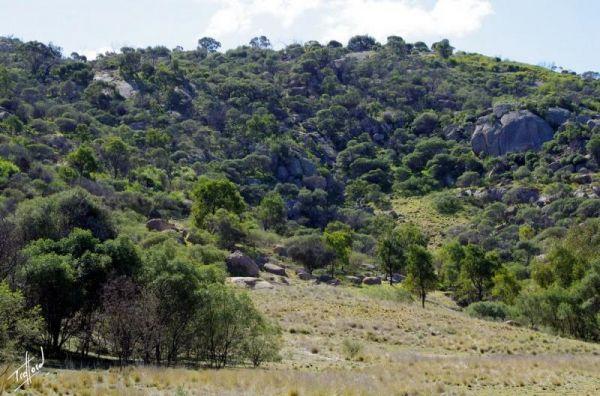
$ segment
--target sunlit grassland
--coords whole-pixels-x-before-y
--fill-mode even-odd
[[[406,299],[404,293],[389,286],[362,288],[313,285],[292,278],[291,286],[279,286],[273,289],[252,291],[252,296],[259,308],[282,327],[284,338],[281,362],[269,364],[262,369],[236,368],[216,371],[175,368],[136,367],[94,371],[56,370],[37,377],[28,392],[38,394],[185,395],[309,395],[454,394],[598,394],[600,390],[600,345],[563,338],[498,322],[490,322],[468,317],[441,293],[434,293],[428,299],[425,309]],[[359,351],[351,357],[347,345],[351,342]]]
[[[392,209],[400,216],[400,220],[412,223],[418,226],[430,239],[430,247],[439,247],[444,239],[446,231],[454,227],[468,223],[470,216],[469,211],[473,211],[472,207],[466,206],[460,211],[454,214],[447,215],[439,213],[434,207],[432,202],[433,194],[423,197],[399,197],[392,200]]]

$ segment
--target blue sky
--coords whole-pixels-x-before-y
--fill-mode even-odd
[[[0,35],[12,35],[21,39],[51,42],[64,48],[65,55],[75,51],[92,56],[96,53],[127,46],[165,45],[170,48],[180,45],[187,49],[194,48],[198,38],[207,35],[215,37],[227,48],[247,43],[251,37],[261,34],[267,35],[276,47],[314,39],[324,42],[332,38],[345,42],[351,35],[369,33],[383,42],[388,35],[397,34],[410,41],[422,40],[429,43],[447,37],[457,49],[536,64],[551,63],[581,72],[589,70],[600,71],[600,0],[288,0],[57,0],[0,0]]]

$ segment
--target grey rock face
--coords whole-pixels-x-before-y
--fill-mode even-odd
[[[282,267],[274,263],[268,262],[263,266],[264,271],[277,275],[283,276],[287,276],[285,268]]]
[[[362,279],[360,277],[354,276],[346,276],[346,279],[350,282],[354,284],[359,285],[362,283]]]
[[[533,203],[539,199],[539,190],[533,187],[513,187],[504,195],[503,200],[505,203],[513,205],[516,204],[529,203]]]
[[[327,283],[333,280],[334,278],[331,276],[327,274],[323,274],[319,276],[318,276],[317,280],[318,282]]]
[[[493,112],[495,117],[500,118],[506,114],[513,110],[513,106],[510,104],[500,104],[495,106],[494,105]]]
[[[570,118],[571,114],[569,110],[562,108],[558,107],[554,107],[548,109],[545,119],[551,126],[556,127],[560,126],[564,123]]]
[[[382,282],[380,277],[365,277],[363,280],[363,284],[368,285],[380,285]]]
[[[153,218],[155,219],[150,219],[146,224],[147,229],[151,231],[160,231],[160,232],[168,230],[177,230],[177,227],[173,224],[169,222],[166,220],[158,218]]]
[[[235,251],[228,256],[226,260],[226,264],[228,272],[233,276],[238,277],[258,277],[259,273],[259,268],[257,264],[249,257],[239,251]]]
[[[298,276],[301,280],[310,280],[314,278],[312,274],[303,269],[301,269],[297,271],[296,272]]]
[[[278,255],[283,257],[287,257],[287,250],[285,247],[285,246],[278,244],[279,245],[275,245],[274,250],[273,248],[274,253]]]
[[[97,81],[101,81],[106,82],[110,84],[114,84],[117,91],[121,96],[127,99],[135,95],[137,92],[130,84],[118,76],[115,72],[109,71],[103,71],[95,74],[93,79]]]
[[[235,285],[251,289],[271,289],[275,287],[272,284],[264,280],[258,278],[252,277],[231,277],[226,280]]]
[[[479,119],[474,133],[471,139],[472,149],[477,154],[485,153],[485,154],[497,156],[512,152],[521,152],[540,149],[543,143],[552,139],[554,132],[548,123],[536,115],[527,110],[520,110],[506,113],[499,119],[492,117],[483,117]]]
[[[600,127],[600,119],[592,119],[588,121],[586,125],[591,129],[593,129],[599,127]]]

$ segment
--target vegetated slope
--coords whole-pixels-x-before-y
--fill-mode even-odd
[[[392,207],[398,218],[397,220],[416,224],[426,233],[430,240],[430,246],[434,248],[439,247],[453,230],[459,229],[469,223],[470,218],[474,212],[472,208],[450,213],[441,213],[436,207],[436,199],[444,199],[434,194],[429,196],[419,197],[400,197],[392,199]]]
[[[305,267],[297,276],[330,284],[409,280],[402,286],[421,293],[425,307],[374,301],[372,297],[403,299],[383,286],[366,292],[301,285],[279,290],[254,296],[265,312],[284,326],[288,364],[339,362],[338,310],[357,326],[341,331],[364,342],[367,363],[387,365],[386,352],[394,359],[415,346],[430,360],[449,352],[468,359],[475,355],[515,353],[552,353],[561,371],[568,356],[586,354],[596,346],[558,339],[556,348],[549,346],[554,334],[592,341],[600,341],[600,206],[598,176],[600,157],[600,84],[597,73],[557,73],[540,67],[454,51],[446,40],[429,46],[392,37],[383,45],[366,36],[356,36],[345,46],[337,42],[296,44],[274,51],[265,37],[223,53],[212,39],[201,40],[197,49],[125,48],[90,61],[75,53],[66,58],[55,46],[0,37],[0,293],[12,304],[0,308],[21,316],[0,315],[34,325],[32,335],[17,332],[29,326],[7,326],[6,339],[21,339],[20,348],[44,343],[54,356],[100,354],[122,362],[143,361],[155,364],[242,365],[276,358],[278,329],[256,312],[252,302],[225,282],[227,276],[253,278],[267,270],[265,263]],[[474,315],[507,319],[549,334],[481,322],[434,304],[451,305],[447,299],[425,297],[433,289],[441,290]],[[243,323],[231,341],[237,347],[219,355],[208,341],[228,314]],[[130,349],[110,332],[126,310],[131,332],[143,339]],[[286,282],[278,277],[276,281],[234,280],[266,287]],[[532,387],[542,392],[546,380],[528,378]],[[582,389],[592,383],[582,370]],[[595,358],[581,356],[577,367]],[[388,336],[372,326],[380,321]],[[390,340],[388,353],[377,345]],[[357,349],[349,340],[344,349]],[[510,363],[504,373],[515,374]],[[306,329],[295,321],[308,320]]]
[[[599,391],[600,345],[562,338],[498,322],[492,322],[471,318],[456,310],[453,303],[440,294],[433,295],[424,311],[418,304],[406,300],[407,295],[385,287],[384,299],[370,296],[370,292],[361,289],[308,284],[293,277],[290,285],[252,292],[252,297],[261,311],[281,324],[284,332],[284,345],[281,362],[270,364],[267,370],[240,369],[199,372],[194,370],[139,368],[106,371],[82,372],[61,371],[39,379],[35,388],[41,390],[56,387],[61,391],[81,389],[81,381],[85,378],[88,388],[107,393],[140,394],[147,392],[167,394],[179,390],[188,394],[231,394],[264,395],[298,394],[303,395],[332,394],[347,395],[408,393],[523,394],[553,393],[557,394],[576,393],[592,394]]]

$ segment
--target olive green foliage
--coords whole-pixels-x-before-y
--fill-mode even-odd
[[[454,47],[452,47],[447,39],[444,39],[439,42],[433,43],[432,45],[432,49],[440,56],[445,59],[449,58],[452,54],[454,49]]]
[[[205,228],[213,234],[217,236],[217,243],[220,248],[227,249],[231,249],[238,243],[243,241],[247,234],[244,224],[240,222],[239,218],[236,214],[221,208],[219,209],[213,214],[208,215],[204,220]]]
[[[414,244],[409,249],[407,257],[407,272],[406,285],[411,291],[419,296],[423,307],[424,308],[427,293],[436,288],[437,278],[432,262],[432,256],[424,247]]]
[[[257,210],[258,211],[257,216],[265,229],[273,229],[280,232],[284,231],[287,218],[287,213],[284,201],[281,196],[275,192],[270,192],[263,197]]]
[[[336,256],[334,251],[325,244],[320,236],[315,234],[300,236],[290,239],[286,245],[286,249],[289,256],[300,263],[310,272],[316,269],[325,267],[332,264]]]
[[[352,245],[352,232],[349,226],[339,222],[335,222],[328,224],[323,235],[326,244],[335,252],[337,259],[341,265],[341,270],[344,271],[344,266],[348,267],[349,261],[349,257]],[[330,268],[330,273],[333,278],[335,275],[335,265],[333,261]]]
[[[501,302],[482,301],[470,304],[465,311],[471,316],[485,319],[498,320],[507,320],[510,316],[510,311],[509,307],[505,304]]]
[[[439,213],[444,214],[453,214],[459,211],[462,207],[462,203],[460,199],[454,195],[450,193],[442,193],[435,196],[433,200],[433,204],[435,208]]]
[[[130,165],[130,149],[124,141],[120,137],[110,136],[102,146],[101,150],[103,156],[112,170],[114,178],[121,174],[125,174],[128,170]]]
[[[0,282],[0,375],[3,375],[4,364],[14,361],[21,353],[25,349],[32,346],[41,337],[42,323],[38,309],[32,309],[27,307],[25,298],[20,291],[15,291],[11,290],[6,282]]]
[[[48,197],[25,201],[18,206],[15,213],[15,224],[16,230],[23,241],[27,242],[42,238],[58,239],[67,236],[74,228],[89,229],[95,237],[104,240],[115,237],[115,230],[114,225],[106,208],[100,204],[98,200],[82,189],[72,189]]]
[[[79,172],[82,176],[86,177],[90,177],[90,173],[97,171],[99,167],[98,161],[94,152],[91,147],[85,146],[81,146],[67,156],[67,160],[70,165]]]
[[[492,286],[492,278],[498,267],[498,259],[493,253],[486,253],[481,247],[474,245],[469,245],[465,247],[465,253],[464,257],[461,261],[461,268],[460,277],[463,289],[468,293],[474,293],[476,301],[481,301]]]
[[[9,161],[0,158],[0,185],[2,185],[7,182],[8,177],[12,176],[14,174],[18,173],[20,170],[16,165]]]
[[[279,330],[267,323],[253,306],[248,296],[244,294],[237,293],[221,285],[213,284],[208,286],[200,296],[202,307],[193,325],[199,337],[198,344],[201,348],[197,351],[201,358],[209,362],[211,366],[219,368],[246,358],[255,366],[259,366],[263,361],[277,359]]]
[[[377,247],[377,255],[383,270],[388,275],[390,284],[392,284],[392,279],[395,272],[403,272],[407,264],[407,257],[408,253],[413,246],[418,246],[425,247],[427,244],[427,239],[417,227],[411,224],[403,224],[395,228],[388,228],[380,238]]]
[[[223,209],[236,214],[241,214],[245,207],[245,203],[234,183],[224,179],[210,179],[206,177],[201,177],[195,185],[192,192],[194,203],[192,211],[195,224],[199,227],[204,226],[207,216],[214,215],[218,209]]]

